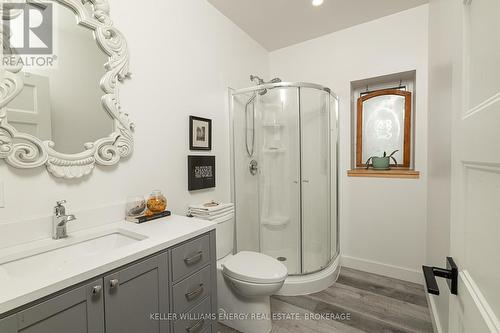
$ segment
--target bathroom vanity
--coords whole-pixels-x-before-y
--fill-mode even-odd
[[[64,240],[42,240],[11,248],[0,250],[0,333],[26,332],[49,333],[85,332],[89,333],[182,332],[216,332],[216,315],[217,309],[215,228],[210,222],[178,216],[173,216],[140,225],[124,222],[115,223],[74,233]]]

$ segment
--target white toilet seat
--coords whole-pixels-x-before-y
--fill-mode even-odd
[[[223,263],[222,264],[222,271],[225,276],[244,282],[252,284],[282,284],[287,276],[287,268],[282,263],[271,257],[261,253],[246,251],[242,251],[233,256]]]

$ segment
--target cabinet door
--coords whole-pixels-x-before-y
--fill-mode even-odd
[[[141,262],[109,275],[104,278],[105,292],[105,319],[106,333],[166,333],[169,329],[168,321],[163,320],[168,313],[168,255],[164,253]]]
[[[104,319],[102,290],[103,286],[102,278],[93,282],[60,295],[8,317],[0,320],[0,332],[5,333],[16,333],[20,332],[27,333],[104,333]]]

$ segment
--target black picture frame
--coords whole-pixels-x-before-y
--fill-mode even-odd
[[[189,116],[189,140],[190,150],[197,151],[208,151],[212,150],[212,120],[210,119],[194,116]],[[196,134],[199,139],[198,141],[195,137]],[[199,145],[201,141],[203,144]]]
[[[188,190],[191,191],[216,187],[216,163],[215,156],[188,155]]]

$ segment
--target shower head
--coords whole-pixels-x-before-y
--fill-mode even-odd
[[[250,75],[250,80],[258,85],[273,83],[278,83],[283,81],[279,78],[274,78],[271,80],[267,82],[266,82],[261,78],[258,76],[254,75]]]
[[[267,82],[266,82],[261,78],[255,75],[250,75],[250,80],[258,85],[268,84],[279,83],[283,81],[279,78],[274,78],[271,80]],[[265,95],[267,93],[267,89],[263,89],[258,92],[260,96],[261,95]]]
[[[267,82],[262,82],[259,84],[268,84],[279,83],[283,81],[279,78],[273,78],[273,79]],[[260,95],[264,95],[266,94],[268,90],[266,89],[262,89],[259,93]]]
[[[250,75],[250,79],[252,82],[256,81],[256,84],[259,85],[263,84],[264,82],[264,80],[263,79],[259,77],[254,75]]]

